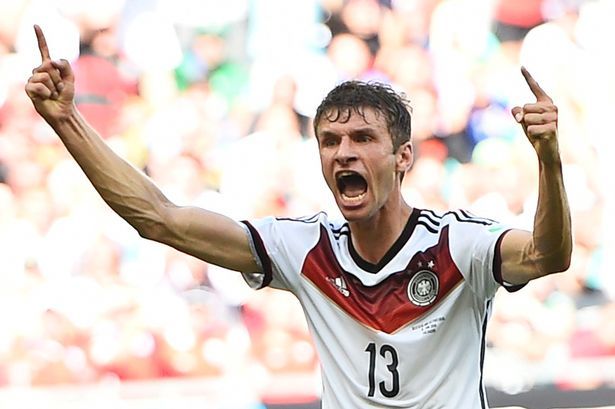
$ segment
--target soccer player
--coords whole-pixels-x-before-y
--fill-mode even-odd
[[[298,219],[270,217],[243,223],[200,208],[175,206],[148,178],[116,155],[84,120],[74,106],[74,77],[68,61],[52,61],[41,28],[35,26],[42,62],[24,87],[38,113],[49,123],[107,204],[146,238],[164,243],[210,263],[243,273],[247,282],[256,289],[266,286],[291,291],[301,303],[319,353],[323,377],[323,407],[329,409],[390,408],[487,408],[482,378],[486,327],[494,295],[500,285],[512,292],[536,278],[568,269],[572,245],[570,214],[562,178],[557,131],[557,107],[525,68],[521,71],[537,101],[511,110],[516,121],[522,126],[537,155],[539,170],[539,198],[532,232],[512,229],[460,209],[441,213],[412,207],[401,198],[401,180],[413,161],[410,114],[406,102],[387,86],[354,82],[343,83],[328,93],[315,114],[315,128],[323,175],[345,220],[330,220],[324,212]]]

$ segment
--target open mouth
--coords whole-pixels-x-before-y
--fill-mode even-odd
[[[336,174],[336,181],[338,190],[344,200],[352,202],[358,202],[367,194],[367,181],[359,174],[352,171],[344,171]]]

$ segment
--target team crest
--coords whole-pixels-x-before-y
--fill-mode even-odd
[[[437,275],[433,272],[429,270],[419,270],[411,279],[407,288],[407,293],[408,297],[412,303],[418,306],[427,306],[434,302],[437,296],[439,287],[439,281]]]

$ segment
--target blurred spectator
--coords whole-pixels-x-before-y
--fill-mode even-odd
[[[523,39],[530,29],[538,25],[543,22],[543,6],[544,0],[528,0],[524,1],[506,0],[497,0],[494,12],[494,33],[500,42],[517,42]]]
[[[111,2],[108,8],[85,9],[73,16],[77,23],[80,30],[79,56],[73,64],[76,79],[76,104],[87,120],[100,132],[103,137],[110,137],[117,132],[117,122],[124,102],[128,95],[136,93],[136,81],[128,77],[126,72],[122,72],[123,58],[117,33],[121,9],[117,2]]]

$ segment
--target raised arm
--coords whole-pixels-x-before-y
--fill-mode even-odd
[[[539,170],[539,190],[537,206],[532,233],[516,230],[511,231],[504,236],[501,246],[502,266],[502,277],[504,281],[513,284],[521,284],[542,276],[566,270],[570,264],[572,248],[571,220],[568,201],[563,182],[561,157],[559,153],[557,128],[558,114],[557,109],[552,100],[524,67],[522,73],[530,89],[536,98],[536,102],[513,108],[512,113],[516,121],[521,124],[526,135],[537,154]]]
[[[195,207],[179,207],[170,202],[148,177],[114,153],[88,124],[80,114],[74,104],[74,75],[67,60],[51,61],[45,38],[40,27],[34,26],[42,61],[41,65],[34,70],[25,87],[26,93],[31,99],[36,110],[53,129],[106,203],[119,215],[138,231],[142,237],[161,242],[208,262],[233,270],[247,272],[257,272],[258,268],[251,252],[247,234],[238,222],[219,214]]]

